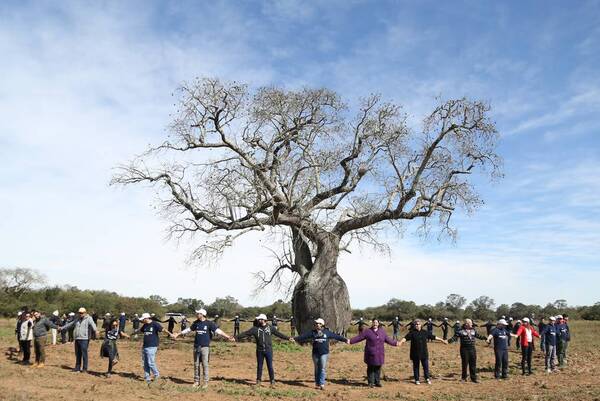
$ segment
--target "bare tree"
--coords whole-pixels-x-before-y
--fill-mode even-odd
[[[36,287],[43,286],[46,282],[45,277],[40,273],[38,271],[26,268],[2,268],[0,271],[0,289],[9,296],[18,298],[25,293]]]
[[[338,255],[355,242],[381,246],[377,233],[388,227],[400,230],[402,221],[419,219],[425,228],[433,221],[439,222],[442,232],[455,235],[449,219],[458,206],[471,211],[481,202],[468,178],[477,170],[496,175],[501,161],[495,152],[497,135],[494,123],[488,118],[489,106],[483,102],[461,99],[442,102],[424,119],[422,132],[414,132],[407,126],[406,117],[399,106],[384,102],[377,96],[366,97],[353,117],[337,94],[327,89],[286,90],[275,87],[266,87],[251,91],[244,85],[212,79],[198,79],[182,86],[179,92],[179,108],[170,127],[168,140],[121,167],[112,182],[119,184],[149,183],[157,188],[163,212],[171,222],[170,233],[177,238],[202,234],[207,238],[193,253],[192,259],[205,260],[218,256],[240,236],[255,230],[289,236],[289,248],[275,274],[287,268],[299,277],[293,292],[293,311],[302,330],[310,327],[310,318],[322,316],[334,330],[342,331],[350,321],[351,311],[347,287],[337,272]]]

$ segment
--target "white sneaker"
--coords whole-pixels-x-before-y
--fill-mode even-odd
[[[432,384],[430,379],[428,379],[430,378],[426,379],[427,384],[431,385]]]
[[[416,380],[415,381],[415,385],[420,385],[420,381]]]
[[[547,373],[551,373],[551,369],[547,369],[546,371]]]

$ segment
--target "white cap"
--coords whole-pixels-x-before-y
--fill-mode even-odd
[[[17,316],[20,316],[24,313],[22,311],[18,311]]]
[[[86,309],[83,307],[81,307],[78,309],[78,313],[86,313]]]
[[[125,316],[125,312],[121,312],[121,315],[124,316]]]
[[[458,320],[455,322],[460,324],[460,321]]]
[[[432,318],[429,318],[428,321],[432,321]]]
[[[510,321],[515,320],[511,317],[509,317],[509,319]]]
[[[135,312],[134,316],[138,316],[137,312],[136,314]]]
[[[52,313],[53,315],[54,316],[58,316],[59,314],[58,310],[56,310]]]
[[[325,323],[325,321],[321,318],[317,318],[319,319],[314,320],[314,322],[319,324],[324,325]]]
[[[449,319],[445,317],[444,320],[445,321],[447,321]]]
[[[151,315],[150,314],[145,312],[146,313],[142,313],[141,318],[142,320],[146,319],[150,319],[151,317]]]
[[[502,314],[501,319],[506,319],[506,317],[507,316],[503,315]]]
[[[107,312],[105,315],[106,316],[111,316],[111,314]]]
[[[517,320],[518,323],[522,323],[522,321],[521,320]]]
[[[559,319],[563,319],[563,316],[561,315],[557,315],[556,318]]]
[[[505,325],[506,327],[507,323],[505,319],[501,319],[499,320],[498,320],[497,324]]]
[[[207,315],[207,311],[204,309],[200,309],[195,311],[197,315],[198,314],[203,314],[201,315],[205,316]]]
[[[260,314],[254,319],[259,320],[267,320],[267,316],[264,314]]]
[[[525,322],[529,323],[530,321],[530,319],[526,317],[524,317],[523,320],[523,322]]]
[[[556,321],[556,317],[552,316],[549,318],[549,320],[554,321]]]
[[[72,316],[76,315],[75,314],[74,312],[71,312],[67,315]]]

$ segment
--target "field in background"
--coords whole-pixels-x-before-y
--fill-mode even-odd
[[[253,387],[256,366],[253,343],[237,343],[213,342],[211,358],[211,382],[208,391],[192,388],[193,374],[191,338],[174,341],[162,337],[157,360],[163,379],[148,388],[143,381],[140,354],[140,342],[125,340],[119,342],[120,362],[111,378],[103,377],[108,361],[99,357],[100,340],[90,343],[90,374],[84,375],[69,372],[74,365],[73,344],[47,346],[47,364],[45,369],[36,369],[19,365],[10,359],[10,347],[16,347],[13,320],[0,320],[0,346],[5,354],[0,360],[0,400],[125,400],[178,398],[210,400],[359,400],[370,399],[393,400],[516,400],[522,401],[553,400],[600,400],[600,322],[578,321],[570,323],[574,338],[569,347],[569,365],[558,373],[548,375],[543,372],[543,358],[539,350],[534,353],[535,376],[525,377],[520,376],[520,354],[513,350],[510,355],[511,377],[508,381],[496,381],[493,377],[493,351],[481,341],[478,348],[478,362],[481,384],[460,383],[460,359],[457,345],[430,344],[430,357],[433,385],[416,386],[410,381],[412,369],[408,356],[408,346],[386,349],[385,379],[383,388],[370,389],[366,387],[362,345],[349,346],[341,344],[332,346],[328,372],[328,384],[325,391],[314,390],[310,348],[287,343],[278,343],[275,348],[275,367],[277,382],[275,389]],[[232,324],[224,321],[222,327],[227,333],[232,333]],[[281,324],[281,331],[289,333],[289,324]],[[265,370],[263,380],[268,378]],[[249,327],[247,322],[241,329]]]

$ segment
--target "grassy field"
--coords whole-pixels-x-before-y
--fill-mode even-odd
[[[367,388],[362,350],[364,345],[348,346],[340,343],[332,346],[328,372],[328,383],[325,391],[315,390],[312,380],[313,370],[309,346],[304,347],[289,343],[276,343],[274,360],[277,382],[274,388],[253,386],[256,366],[253,343],[213,342],[211,357],[211,383],[207,390],[193,388],[193,371],[191,338],[174,341],[162,337],[157,362],[163,378],[149,387],[144,384],[141,366],[139,341],[120,340],[119,345],[121,360],[111,378],[104,377],[108,360],[99,358],[100,340],[90,343],[90,373],[85,375],[69,372],[74,365],[73,344],[47,346],[47,365],[43,370],[19,365],[9,350],[17,345],[14,336],[14,321],[0,320],[0,345],[5,352],[4,358],[0,359],[0,400],[125,400],[178,398],[210,400],[362,400],[367,399],[390,400],[515,400],[523,401],[554,400],[600,400],[600,322],[571,322],[573,337],[569,350],[568,366],[557,373],[547,374],[543,372],[543,357],[538,349],[534,355],[534,376],[520,376],[520,354],[515,349],[510,353],[511,378],[506,381],[496,381],[493,377],[493,350],[482,341],[478,348],[479,384],[460,382],[460,360],[457,345],[431,344],[429,350],[434,384],[417,386],[411,383],[412,369],[408,356],[408,347],[395,348],[389,347],[386,351],[385,379],[383,388]],[[222,328],[231,334],[231,323],[224,323]],[[282,331],[286,332],[289,326],[281,325]],[[268,377],[265,370],[263,380]]]

